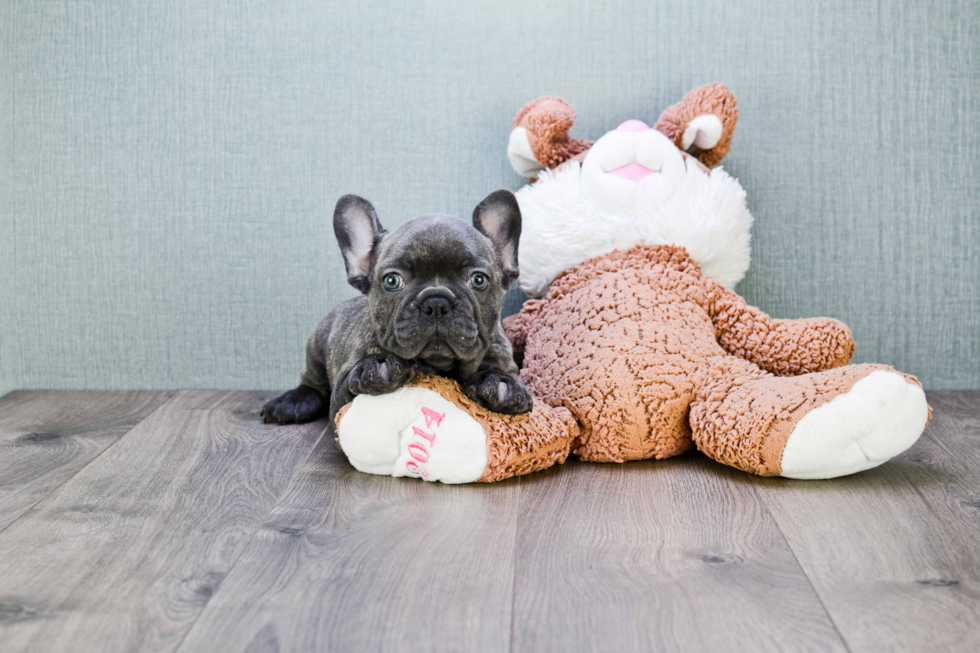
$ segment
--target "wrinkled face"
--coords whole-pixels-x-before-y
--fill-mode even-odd
[[[632,214],[661,205],[668,200],[680,184],[687,170],[685,160],[681,152],[665,135],[637,120],[629,120],[599,139],[588,152],[582,164],[581,180],[583,196],[601,213]]]
[[[437,369],[446,370],[456,361],[474,361],[484,356],[499,318],[503,295],[501,267],[490,239],[462,221],[443,215],[427,215],[412,220],[382,239],[374,262],[368,298],[381,345],[405,359],[423,359]]]

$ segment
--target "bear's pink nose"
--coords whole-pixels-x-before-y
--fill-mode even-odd
[[[624,122],[617,127],[617,130],[628,132],[640,132],[649,130],[651,128],[646,124],[639,120],[632,119]]]

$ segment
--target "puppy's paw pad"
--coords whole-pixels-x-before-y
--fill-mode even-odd
[[[487,461],[487,441],[482,426],[470,415],[432,390],[418,387],[407,387],[383,396],[363,395],[356,397],[340,422],[338,433],[341,447],[354,467],[361,472],[399,477],[407,476],[446,483],[472,483],[484,473]]]
[[[365,357],[355,365],[348,376],[348,386],[352,394],[359,395],[365,394],[374,395],[390,393],[412,380],[417,374],[417,368],[412,364],[392,354],[379,354]]]
[[[519,377],[505,373],[490,370],[479,374],[468,382],[465,389],[467,396],[492,411],[505,414],[521,414],[532,411],[533,400]]]
[[[314,389],[306,386],[299,386],[280,395],[266,403],[261,410],[261,415],[265,423],[276,423],[280,424],[303,423],[318,419],[327,409],[327,399]]]

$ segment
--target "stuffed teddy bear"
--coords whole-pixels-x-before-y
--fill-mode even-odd
[[[920,382],[885,365],[847,365],[855,347],[847,326],[832,318],[772,319],[730,290],[748,269],[750,216],[740,184],[717,166],[729,150],[737,117],[737,101],[724,85],[713,84],[694,90],[660,116],[652,129],[639,120],[628,120],[594,142],[568,136],[576,114],[564,100],[548,97],[531,102],[516,115],[507,154],[516,172],[537,179],[517,193],[523,219],[520,253],[520,286],[534,298],[503,322],[536,408],[527,416],[494,415],[467,399],[452,381],[425,377],[387,396],[359,396],[337,415],[338,441],[352,463],[360,471],[454,483],[498,480],[550,467],[573,454],[586,461],[605,462],[668,458],[695,447],[718,462],[758,475],[810,479],[837,477],[876,467],[913,445],[930,415]]]

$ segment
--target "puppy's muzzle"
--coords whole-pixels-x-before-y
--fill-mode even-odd
[[[456,302],[456,298],[452,291],[445,287],[440,286],[426,288],[417,295],[416,302],[418,303],[420,311],[426,317],[437,320],[442,318],[451,312]]]

